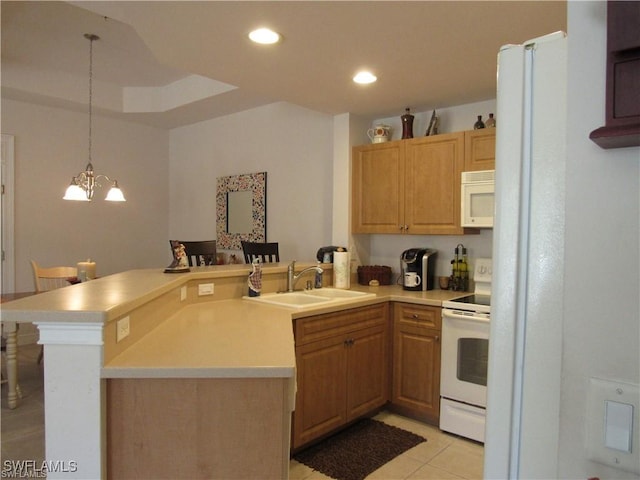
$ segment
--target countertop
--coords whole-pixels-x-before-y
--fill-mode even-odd
[[[161,377],[206,377],[210,378],[241,377],[295,377],[295,348],[293,336],[292,321],[299,318],[390,301],[399,301],[440,307],[442,301],[460,296],[465,293],[437,290],[422,292],[405,291],[399,286],[370,287],[353,285],[352,290],[376,293],[376,297],[328,306],[320,306],[301,310],[256,303],[246,299],[234,299],[187,306],[155,328],[139,341],[103,367],[102,378]]]
[[[269,377],[290,378],[295,376],[295,364],[294,343],[290,313],[282,309],[239,300],[223,300],[215,302],[187,306],[160,324],[132,346],[103,367],[102,378],[154,377],[177,378],[222,378]]]
[[[300,310],[256,303],[246,299],[214,300],[186,305],[156,324],[137,341],[109,361],[102,368],[102,378],[167,377],[197,377],[220,378],[272,377],[295,378],[295,355],[292,320],[313,315],[389,301],[399,301],[440,307],[442,301],[465,295],[465,292],[434,290],[423,292],[404,291],[399,285],[372,287],[352,283],[353,290],[375,293],[375,297],[340,304]],[[199,267],[186,274],[165,274],[162,269],[133,270],[2,304],[2,320],[21,322],[107,323],[192,280],[202,280],[229,277],[245,277],[251,267],[247,264],[209,267]],[[273,273],[286,273],[287,263],[265,266],[264,270]],[[305,268],[305,264],[299,263],[298,268]]]
[[[12,301],[2,305],[1,315],[3,320],[27,323],[36,322],[74,322],[105,323],[126,313],[173,289],[193,280],[200,280],[235,277],[247,277],[252,265],[242,264],[197,267],[193,267],[188,273],[164,273],[164,269],[142,269],[125,271],[90,281],[46,292],[33,296]],[[263,273],[286,273],[288,264],[283,263],[263,265]],[[316,264],[306,264],[301,262],[296,266],[300,269]]]

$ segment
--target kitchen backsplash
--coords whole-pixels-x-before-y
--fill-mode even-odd
[[[459,236],[439,235],[368,235],[370,243],[369,248],[370,254],[368,259],[361,259],[363,263],[371,265],[382,265],[391,266],[393,273],[393,282],[397,279],[400,272],[400,257],[403,251],[410,248],[432,248],[437,250],[435,276],[447,276],[451,274],[451,263],[456,245],[462,243],[466,247],[471,269],[474,264],[475,258],[492,258],[493,229],[481,229],[480,234]]]

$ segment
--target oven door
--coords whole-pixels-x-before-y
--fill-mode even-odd
[[[488,364],[488,350],[490,321],[489,314],[471,312],[444,308],[442,313],[441,390],[441,396],[473,405],[482,407],[486,407],[486,392]]]

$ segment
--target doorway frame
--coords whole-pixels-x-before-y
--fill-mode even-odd
[[[0,197],[0,208],[2,215],[2,220],[0,223],[0,234],[2,251],[2,255],[0,264],[1,282],[1,293],[15,293],[15,251],[14,234],[15,230],[14,220],[15,198],[14,194],[15,176],[14,166],[15,160],[15,136],[1,133],[1,147],[0,151],[1,163],[1,179],[2,191]]]

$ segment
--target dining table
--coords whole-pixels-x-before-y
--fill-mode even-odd
[[[18,400],[21,396],[20,388],[18,382],[18,377],[17,358],[18,350],[17,333],[18,327],[16,322],[2,320],[2,334],[6,340],[6,365],[7,373],[8,395],[7,405],[9,409],[15,409],[18,404]],[[19,292],[2,294],[1,293],[0,304],[37,294],[35,292]]]

